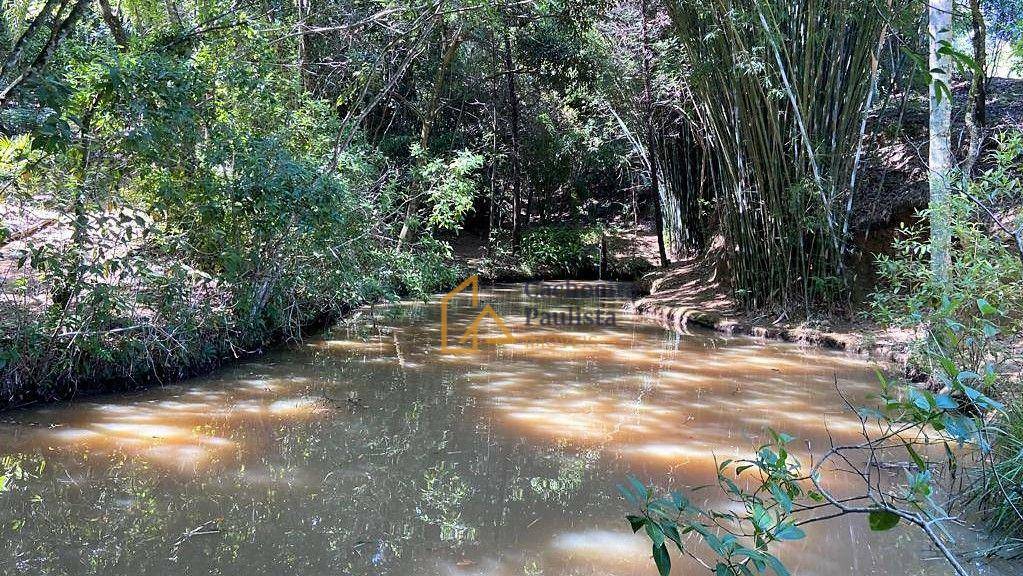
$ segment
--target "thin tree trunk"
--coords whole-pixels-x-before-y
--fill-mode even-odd
[[[489,254],[493,237],[496,228],[500,228],[501,224],[498,212],[498,196],[497,192],[498,166],[497,162],[493,160],[499,157],[499,129],[498,116],[499,112],[496,103],[500,101],[501,88],[500,75],[495,74],[491,94],[491,100],[494,104],[491,108],[491,143],[489,181],[488,223],[485,246]],[[491,65],[495,71],[499,69],[501,60],[498,55],[499,47],[494,28],[490,27],[488,31]]]
[[[938,53],[941,47],[949,45],[951,37],[952,0],[930,0],[929,14],[930,50],[930,68],[932,72],[932,80],[929,88],[930,110],[929,167],[931,267],[934,281],[940,284],[947,283],[950,264],[951,231],[950,226],[950,195],[952,160],[950,134],[952,99],[949,81],[951,59],[949,55]]]
[[[435,74],[434,83],[427,106],[423,111],[420,135],[421,160],[426,158],[430,137],[438,112],[438,104],[445,85],[446,78],[462,40],[461,29],[457,29],[447,46]],[[418,216],[418,194],[414,194],[408,204],[405,220],[398,236],[397,248],[399,252],[414,233],[415,220]]]
[[[521,235],[521,223],[520,219],[521,207],[521,172],[519,148],[519,104],[516,86],[516,77],[510,37],[510,33],[506,27],[504,35],[504,63],[506,71],[510,120],[510,141],[512,172],[512,254],[517,253]]]
[[[101,10],[103,19],[110,31],[120,51],[123,52],[127,51],[129,47],[129,37],[127,32],[119,15],[115,14],[109,0],[98,0]]]
[[[7,23],[7,19],[3,17],[0,17],[0,51],[7,52],[12,46],[13,39],[10,36],[10,31]],[[8,9],[6,0],[0,0],[0,10],[1,8],[5,13]]]
[[[168,16],[174,23],[177,28],[182,28],[183,26],[182,17],[174,0],[165,0],[166,9]]]
[[[986,67],[987,63],[986,44],[986,25],[980,5],[980,0],[970,0],[970,4],[973,34],[972,43],[974,60],[977,66],[973,72],[965,121],[969,136],[969,145],[968,156],[964,163],[963,174],[968,178],[972,175],[973,169],[980,155],[985,137],[986,111]]]
[[[88,222],[85,205],[87,199],[91,154],[91,124],[102,93],[96,93],[80,118],[81,157],[78,170],[80,180],[73,193],[69,212],[73,215],[72,228],[72,249],[74,256],[74,267],[70,281],[58,285],[52,295],[53,302],[61,308],[66,308],[69,302],[76,298],[83,275],[88,238]]]
[[[308,20],[310,12],[310,0],[296,0],[296,5],[298,20],[297,24],[298,30],[298,59],[299,73],[303,87],[308,91],[312,92],[313,84],[313,80],[310,67],[309,54],[308,37],[307,39]]]
[[[526,205],[523,218],[522,226],[528,227],[535,214],[535,209],[537,202],[536,186],[530,186],[528,193],[526,196]]]
[[[651,71],[652,50],[650,44],[647,8],[647,0],[641,0],[642,52],[644,115],[650,176],[650,194],[654,209],[654,217],[660,263],[661,267],[666,267],[669,263],[664,240],[663,219],[657,160],[657,149],[654,133],[653,108]]]
[[[34,36],[46,22],[48,22],[54,10],[60,3],[56,0],[47,0],[37,16],[31,20],[28,26],[15,41],[3,62],[0,66],[0,78],[7,77],[19,63],[27,47]]]
[[[62,41],[71,31],[77,22],[83,15],[88,4],[88,0],[76,0],[69,14],[63,21],[54,24],[49,38],[43,48],[29,65],[0,92],[0,107],[4,106],[9,98],[14,94],[21,85],[27,82],[46,67]],[[58,14],[64,11],[59,9]]]

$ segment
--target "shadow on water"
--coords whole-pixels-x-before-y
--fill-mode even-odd
[[[187,574],[642,575],[655,573],[645,539],[631,535],[622,516],[628,511],[613,485],[631,473],[660,486],[691,486],[713,481],[715,460],[750,453],[768,426],[797,435],[806,451],[823,450],[830,438],[855,439],[859,423],[844,410],[834,382],[850,397],[863,398],[874,386],[871,368],[860,360],[788,346],[698,334],[679,336],[621,313],[619,301],[552,301],[548,306],[616,311],[615,325],[541,326],[526,321],[524,307],[538,305],[513,284],[482,293],[515,334],[557,336],[560,342],[484,345],[479,352],[441,354],[438,304],[405,302],[376,309],[300,348],[221,371],[217,376],[141,393],[11,414],[0,428],[0,452],[10,480],[0,496],[0,572],[7,574]],[[941,562],[924,560],[927,546],[908,531],[876,538],[859,518],[820,525],[806,540],[789,545],[781,555],[795,574],[947,574]],[[463,295],[453,300],[448,319],[452,343],[478,312]],[[678,574],[697,573],[682,563]]]

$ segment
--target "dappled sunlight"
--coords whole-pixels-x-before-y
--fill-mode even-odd
[[[594,528],[576,531],[561,532],[554,535],[550,541],[549,550],[552,556],[566,567],[583,563],[590,565],[604,574],[630,573],[643,574],[650,573],[650,542],[642,536],[633,534],[628,530],[599,529]]]
[[[772,428],[798,437],[789,448],[805,463],[835,442],[855,441],[861,435],[860,421],[844,406],[843,394],[855,403],[876,387],[870,366],[859,359],[781,344],[699,333],[680,336],[617,310],[617,325],[558,328],[525,326],[517,312],[520,290],[483,291],[516,333],[536,339],[442,354],[437,306],[413,303],[364,311],[366,325],[334,328],[322,338],[206,378],[144,392],[14,414],[14,424],[0,426],[4,448],[13,453],[45,455],[58,478],[32,488],[46,493],[77,485],[79,490],[117,490],[122,476],[150,490],[159,503],[159,516],[176,520],[175,534],[204,534],[207,544],[220,541],[220,522],[257,547],[285,538],[299,554],[318,558],[338,545],[337,557],[366,568],[337,573],[384,572],[426,574],[503,576],[527,573],[644,575],[652,573],[648,540],[631,533],[622,517],[629,509],[613,487],[631,473],[659,485],[694,486],[713,482],[718,461],[751,457]],[[827,562],[813,559],[814,549],[795,543],[784,548],[795,566],[854,566],[854,548],[843,547]],[[826,469],[828,485],[839,495],[856,485],[852,475]],[[862,541],[865,529],[844,520],[838,523],[846,539]],[[461,299],[451,315],[454,324],[471,322],[472,310]],[[90,497],[72,506],[94,518],[102,498]],[[729,506],[712,488],[699,496]],[[148,500],[128,493],[128,509]],[[199,548],[174,553],[201,560]],[[696,566],[678,557],[681,573]],[[194,506],[186,519],[175,510]]]
[[[370,341],[344,340],[323,340],[311,342],[307,346],[314,349],[341,350],[353,352],[361,352],[369,354],[392,354],[394,351],[393,343],[389,341],[380,339],[382,340]]]
[[[32,428],[11,443],[19,449],[41,443],[51,447],[85,448],[100,453],[121,453],[174,468],[190,469],[211,463],[226,455],[249,449],[230,436],[257,426],[273,425],[282,420],[296,422],[323,417],[335,409],[324,397],[290,395],[290,391],[304,389],[310,381],[304,376],[286,378],[238,378],[224,383],[221,389],[192,386],[177,386],[146,392],[137,400],[122,404],[106,403],[96,404],[84,403],[63,409],[34,413],[34,417],[46,425]]]

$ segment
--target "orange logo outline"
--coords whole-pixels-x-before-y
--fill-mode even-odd
[[[512,334],[504,320],[493,308],[490,304],[486,304],[476,316],[473,321],[457,341],[461,345],[471,340],[471,347],[453,347],[448,345],[448,320],[447,315],[448,305],[454,297],[471,287],[471,302],[474,307],[479,306],[479,282],[478,275],[472,275],[441,298],[441,345],[440,349],[442,353],[468,353],[480,351],[480,341],[493,344],[512,343],[517,342],[517,338]],[[485,318],[492,319],[504,335],[500,337],[479,338],[479,330]]]

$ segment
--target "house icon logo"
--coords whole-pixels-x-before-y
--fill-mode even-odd
[[[472,275],[451,291],[444,295],[440,300],[441,310],[440,349],[442,353],[467,353],[479,351],[481,342],[489,344],[500,344],[515,343],[517,339],[508,328],[504,320],[493,308],[490,304],[484,305],[471,323],[457,340],[455,346],[449,345],[449,333],[448,308],[453,298],[471,288],[471,305],[475,308],[480,306],[479,299],[479,280],[477,275]],[[502,336],[496,336],[480,337],[480,330],[484,327],[486,320],[494,324]]]

